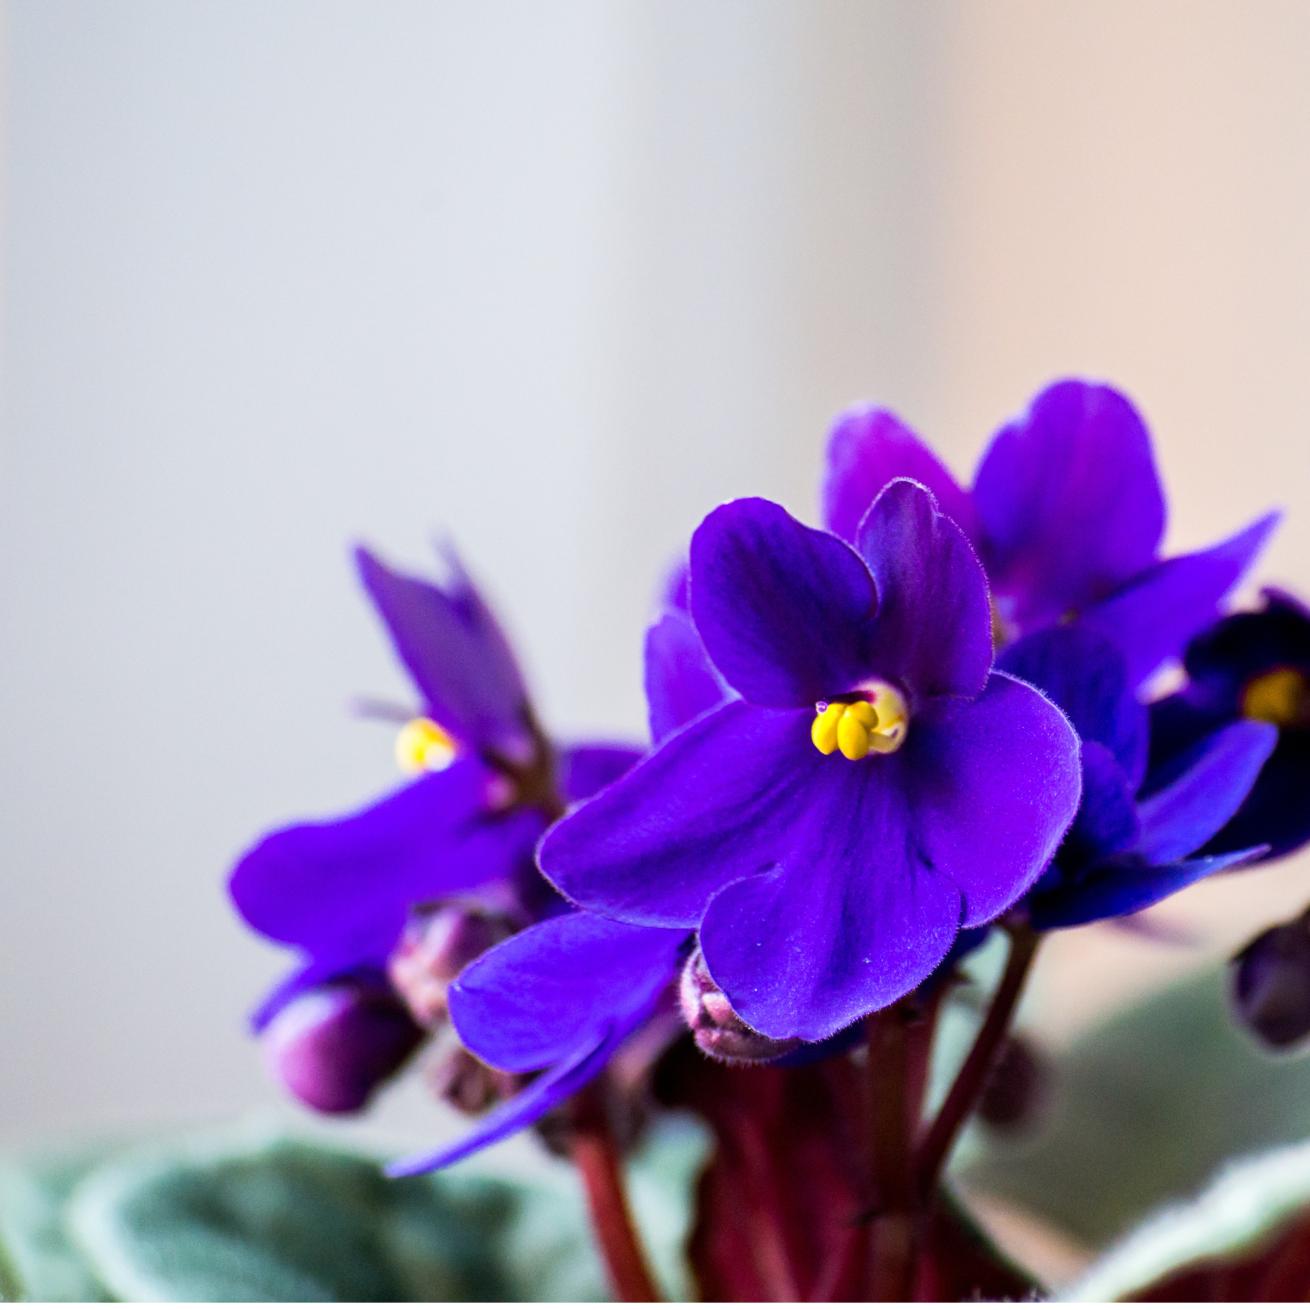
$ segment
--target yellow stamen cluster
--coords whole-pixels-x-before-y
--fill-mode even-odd
[[[811,738],[815,747],[826,756],[838,751],[848,760],[860,761],[870,754],[891,754],[904,744],[908,727],[908,708],[902,693],[887,683],[875,683],[865,689],[865,698],[819,704],[811,730]]]
[[[1280,727],[1297,727],[1310,724],[1310,680],[1300,669],[1280,668],[1258,676],[1250,681],[1243,691],[1241,706],[1244,717],[1270,723]]]
[[[447,767],[454,759],[456,752],[455,742],[447,732],[431,719],[420,717],[407,722],[398,733],[395,745],[396,760],[401,770],[414,774],[439,771]]]

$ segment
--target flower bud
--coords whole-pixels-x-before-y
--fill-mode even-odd
[[[517,1077],[484,1064],[463,1047],[456,1046],[439,1056],[429,1067],[427,1077],[429,1087],[435,1096],[465,1114],[480,1115],[515,1092],[518,1085]]]
[[[754,1030],[735,1013],[725,995],[709,974],[701,951],[698,947],[685,964],[679,985],[679,1004],[684,1018],[700,1050],[711,1057],[730,1064],[751,1064],[768,1062],[786,1055],[802,1044],[798,1039],[772,1039]]]
[[[426,1028],[438,1027],[445,1020],[448,987],[466,966],[511,933],[511,928],[506,919],[468,905],[446,904],[412,917],[388,963],[388,973],[393,986],[406,1003],[415,1021]]]
[[[1032,1042],[1019,1035],[1012,1035],[1003,1042],[978,1104],[978,1116],[990,1128],[1002,1133],[1018,1132],[1030,1127],[1041,1111],[1046,1100],[1050,1074],[1048,1063],[1039,1050]]]
[[[1310,917],[1303,916],[1290,922],[1272,927],[1252,940],[1233,960],[1230,975],[1230,992],[1234,1010],[1240,1023],[1266,1046],[1279,1050],[1294,1046],[1310,1035]]]
[[[377,1089],[401,1067],[425,1036],[396,998],[382,985],[345,982],[320,987],[296,996],[280,1010],[263,1033],[263,1045],[272,1073],[297,1099],[324,1114],[353,1113],[363,1108]]]

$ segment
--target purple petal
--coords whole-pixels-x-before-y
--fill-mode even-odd
[[[629,1033],[606,1034],[601,1041],[581,1048],[478,1121],[472,1132],[439,1151],[409,1157],[390,1165],[385,1172],[395,1179],[445,1168],[529,1126],[583,1087],[599,1073]]]
[[[362,546],[355,552],[360,577],[386,625],[394,647],[424,697],[426,712],[462,743],[517,761],[532,750],[526,694],[513,654],[493,615],[452,553],[446,557],[453,580],[444,588],[392,571]]]
[[[1034,905],[1031,915],[1033,926],[1040,931],[1074,927],[1104,919],[1136,914],[1214,873],[1249,862],[1261,854],[1260,847],[1221,855],[1155,866],[1128,862],[1108,864],[1090,874],[1084,882],[1059,897]]]
[[[645,686],[652,742],[658,742],[704,712],[722,703],[729,694],[713,665],[691,620],[684,611],[668,611],[647,630],[645,645]]]
[[[1073,380],[1056,383],[1035,397],[1028,412],[997,433],[977,472],[974,495],[984,537],[982,552],[994,592],[1008,600],[1008,612],[1021,626],[1052,620],[1099,600],[1153,562],[1163,532],[1164,503],[1147,430],[1129,400],[1109,387]]]
[[[1232,820],[1207,844],[1207,848],[1264,845],[1269,849],[1263,858],[1272,859],[1289,853],[1310,842],[1310,806],[1305,802],[1310,790],[1310,735],[1303,732],[1281,733],[1278,743],[1261,772],[1248,797]]]
[[[1083,623],[1112,640],[1125,655],[1133,685],[1139,685],[1166,660],[1180,656],[1188,641],[1216,618],[1220,601],[1241,579],[1278,523],[1279,515],[1270,513],[1233,537],[1207,550],[1160,562],[1129,582],[1125,587],[1084,612]]]
[[[509,1072],[526,1073],[566,1059],[580,1044],[626,1023],[632,1014],[649,1012],[655,999],[674,977],[686,931],[633,926],[582,913],[568,913],[525,930],[489,951],[464,970],[449,992],[450,1017],[464,1045],[484,1062]]]
[[[824,522],[831,531],[853,543],[860,522],[879,493],[892,480],[903,477],[919,482],[933,492],[943,512],[953,519],[971,539],[976,539],[976,520],[972,502],[946,468],[912,430],[890,411],[863,405],[848,411],[837,418],[829,438],[822,495]]]
[[[864,517],[857,532],[857,546],[874,577],[878,595],[878,610],[870,660],[878,677],[898,682],[919,699],[943,695],[976,696],[985,685],[992,660],[991,616],[986,580],[975,552],[959,527],[939,512],[931,492],[918,483],[900,479],[885,488]]]
[[[809,782],[821,765],[846,766],[845,760],[824,760],[809,742],[810,711],[775,711],[735,700],[707,714],[669,738],[621,779],[556,824],[546,835],[537,853],[541,870],[567,897],[583,907],[632,922],[665,927],[695,927],[709,898],[728,882],[770,866],[805,812]]]
[[[572,804],[585,800],[627,772],[642,756],[642,750],[630,746],[591,744],[570,747],[561,752],[559,767],[561,790],[566,801]]]
[[[1015,902],[1048,865],[1078,808],[1081,786],[1079,739],[1065,716],[1038,692],[1005,674],[995,673],[982,696],[968,704],[945,704],[912,722],[903,752],[915,773],[910,795],[915,808],[915,830],[924,857],[960,888],[965,900],[965,927],[989,922]]]
[[[1147,711],[1137,700],[1133,683],[1129,682],[1125,660],[1111,641],[1077,624],[1041,630],[1010,645],[998,657],[997,667],[1039,689],[1067,714],[1083,742],[1098,742],[1113,754],[1134,789],[1140,781],[1146,765],[1148,741]]]
[[[867,653],[876,603],[874,581],[855,551],[833,535],[803,526],[778,505],[759,499],[733,501],[713,511],[697,529],[691,544],[691,606],[693,618],[713,662],[728,683],[746,699],[764,706],[795,707],[846,693],[871,674]]]
[[[769,1037],[821,1041],[857,1019],[902,997],[927,977],[950,949],[960,925],[961,897],[953,883],[918,856],[908,800],[895,761],[887,759],[862,768],[842,762],[829,769],[829,785],[817,791],[796,838],[789,865],[732,883],[711,900],[701,927],[700,942],[709,971],[744,1021]]]
[[[1191,855],[1222,829],[1243,802],[1277,742],[1278,732],[1271,724],[1243,722],[1222,729],[1193,750],[1180,765],[1180,776],[1138,805],[1142,828],[1136,850],[1143,860],[1153,864],[1165,864]]]
[[[1057,865],[1063,870],[1080,872],[1089,865],[1129,849],[1139,839],[1140,827],[1132,788],[1118,761],[1100,743],[1084,741],[1082,751],[1082,795],[1077,815],[1057,855]]]
[[[267,837],[242,858],[231,876],[230,893],[240,913],[253,928],[272,939],[301,947],[326,967],[343,968],[384,955],[399,936],[410,905],[512,876],[530,855],[545,822],[537,811],[490,812],[487,799],[494,775],[475,759],[463,758],[441,773],[429,774],[351,816],[333,821],[288,827]]]

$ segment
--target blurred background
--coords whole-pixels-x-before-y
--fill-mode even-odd
[[[1310,150],[1310,8],[1301,2],[822,2],[406,3],[399,0],[11,0],[3,6],[3,452],[0,467],[0,556],[6,648],[0,694],[3,843],[0,1134],[15,1142],[229,1115],[280,1101],[242,1029],[246,1011],[283,962],[234,920],[222,886],[233,855],[268,825],[354,806],[393,782],[391,731],[346,712],[353,694],[402,695],[405,686],[348,566],[348,544],[365,538],[398,563],[423,566],[435,531],[453,535],[518,640],[547,722],[560,733],[642,733],[639,648],[655,581],[705,510],[730,495],[764,493],[811,514],[826,423],[847,402],[872,397],[901,411],[966,475],[991,430],[1051,376],[1074,371],[1117,380],[1151,420],[1172,500],[1171,547],[1199,547],[1279,503],[1291,511],[1262,576],[1310,590]],[[1136,991],[1226,952],[1310,894],[1305,860],[1194,890],[1166,912],[1191,945],[1164,947],[1106,928],[1065,936],[1040,969],[1031,1019],[1058,1042]],[[374,1123],[396,1136],[430,1141],[449,1129],[413,1090],[393,1095]]]

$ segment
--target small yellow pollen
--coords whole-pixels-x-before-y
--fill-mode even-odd
[[[859,699],[823,703],[819,706],[811,730],[812,742],[823,755],[830,755],[839,750],[843,757],[851,761],[861,761],[871,753],[888,754],[898,750],[904,742],[908,725],[908,709],[903,695],[888,683],[874,682],[862,688],[864,696]]]
[[[1310,680],[1301,670],[1290,668],[1279,668],[1258,676],[1248,683],[1243,691],[1241,705],[1244,717],[1270,723],[1283,728],[1303,726],[1310,722]]]
[[[414,774],[439,771],[445,768],[455,759],[456,747],[453,738],[434,721],[425,717],[419,717],[408,722],[400,729],[395,744],[395,754],[398,765],[403,771]]]

